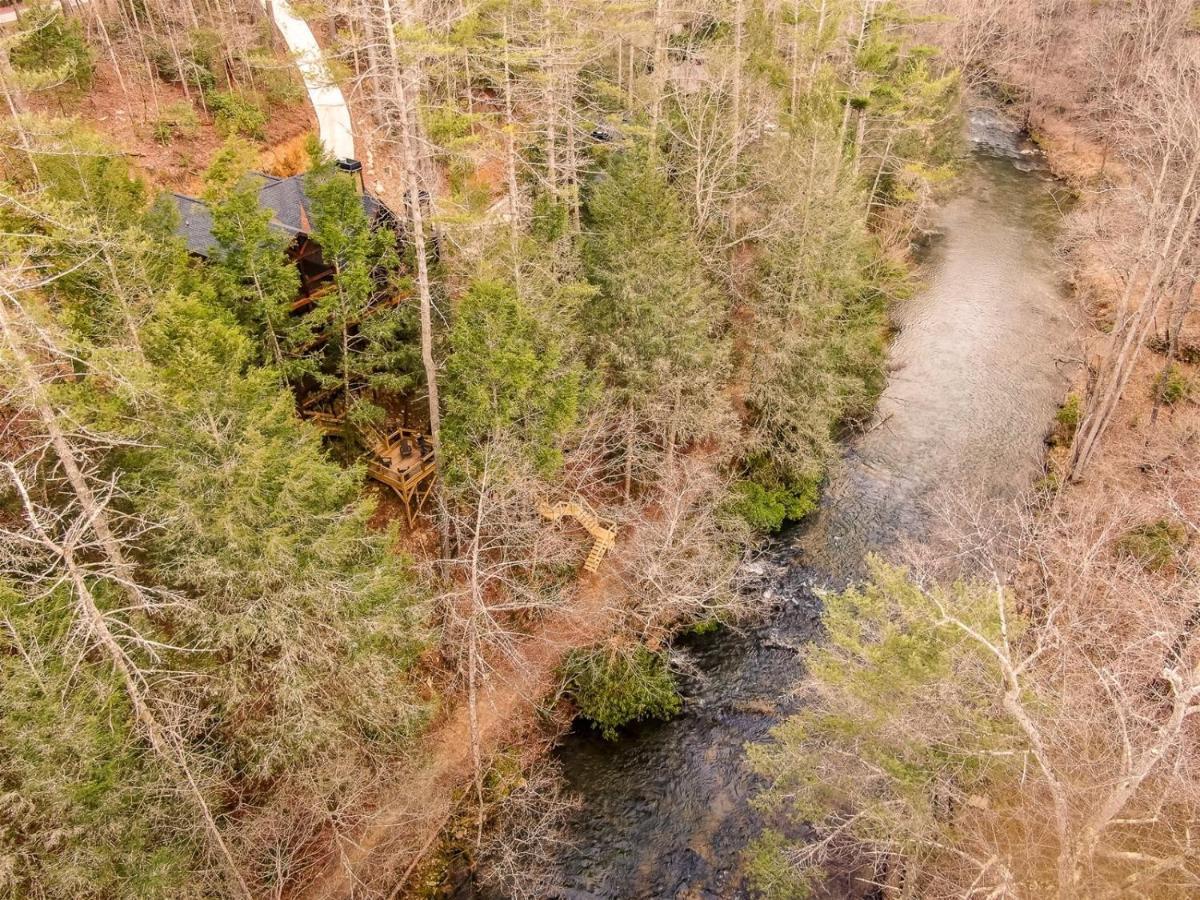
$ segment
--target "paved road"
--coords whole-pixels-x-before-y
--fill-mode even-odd
[[[342,91],[333,79],[317,42],[307,23],[296,15],[288,0],[260,0],[272,18],[298,66],[317,117],[321,141],[327,151],[337,158],[356,159],[353,131],[349,109]]]

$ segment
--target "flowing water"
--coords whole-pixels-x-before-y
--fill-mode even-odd
[[[885,552],[902,541],[920,541],[930,527],[931,503],[942,491],[1007,497],[1027,487],[1040,473],[1043,439],[1066,384],[1057,364],[1071,342],[1068,309],[1051,249],[1061,212],[1054,197],[1057,187],[1019,133],[993,114],[979,110],[971,115],[970,136],[974,144],[957,195],[940,210],[937,230],[921,261],[922,290],[895,312],[897,332],[889,354],[889,378],[872,428],[852,442],[830,483],[816,520],[780,541],[758,570],[775,607],[767,621],[739,635],[725,632],[686,642],[682,650],[697,671],[685,681],[686,712],[675,720],[632,727],[616,742],[606,742],[581,725],[557,751],[569,781],[584,803],[572,826],[573,847],[565,854],[562,898],[719,898],[748,896],[740,866],[742,850],[761,827],[748,803],[756,784],[744,764],[744,745],[759,740],[789,707],[789,695],[802,674],[800,648],[816,634],[820,606],[812,588],[855,574],[865,551]]]

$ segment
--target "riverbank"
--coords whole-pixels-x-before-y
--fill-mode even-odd
[[[1051,249],[1059,220],[1058,189],[1018,130],[981,110],[972,117],[971,137],[983,150],[967,159],[959,188],[936,214],[936,236],[920,267],[921,291],[895,309],[897,330],[889,352],[889,376],[872,426],[853,440],[833,473],[818,515],[779,543],[762,587],[779,602],[775,614],[760,627],[683,644],[690,676],[686,712],[675,721],[640,725],[611,746],[577,733],[558,752],[572,787],[583,797],[583,807],[571,824],[576,847],[565,854],[565,883],[571,890],[602,897],[744,896],[743,852],[765,822],[749,804],[762,784],[745,768],[744,746],[765,740],[770,729],[798,709],[804,648],[820,631],[821,589],[860,575],[865,552],[903,555],[909,546],[933,541],[941,515],[958,502],[1007,502],[1041,476],[1043,439],[1065,386],[1055,361],[1069,352],[1069,309],[1059,292],[1061,277]],[[845,897],[854,890],[850,878],[838,883]]]
[[[1144,505],[1150,518],[1168,513],[1163,507],[1162,476],[1191,456],[1192,437],[1200,428],[1200,409],[1194,401],[1194,386],[1200,383],[1200,354],[1195,351],[1200,338],[1200,319],[1190,310],[1179,325],[1179,351],[1167,359],[1166,314],[1156,320],[1150,346],[1143,350],[1115,413],[1115,420],[1085,478],[1072,484],[1064,478],[1070,449],[1065,433],[1048,448],[1048,465],[1057,485],[1055,501],[1064,511],[1093,509],[1116,495],[1132,506]],[[1092,135],[1094,127],[1077,113],[1040,109],[1030,115],[1031,136],[1045,154],[1050,168],[1074,189],[1076,229],[1087,235],[1082,241],[1069,234],[1062,248],[1078,313],[1079,358],[1070,365],[1073,379],[1063,405],[1075,406],[1086,390],[1088,373],[1097,367],[1120,303],[1122,288],[1119,250],[1100,241],[1089,223],[1104,219],[1112,192],[1128,188],[1129,176],[1126,163]],[[1073,412],[1067,409],[1068,432]]]

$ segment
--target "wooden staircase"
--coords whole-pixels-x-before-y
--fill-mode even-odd
[[[575,500],[557,503],[553,505],[542,503],[538,506],[539,513],[545,518],[556,521],[567,515],[575,518],[594,540],[582,568],[585,572],[593,573],[597,571],[606,554],[615,544],[616,532],[603,524],[599,518],[580,497]]]

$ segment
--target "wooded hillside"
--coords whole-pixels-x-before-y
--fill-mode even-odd
[[[865,417],[881,384],[887,305],[907,292],[906,245],[957,154],[957,74],[934,49],[914,42],[906,4],[719,0],[698,3],[360,2],[304,5],[351,108],[364,173],[349,175],[312,142],[305,157],[295,149],[305,96],[268,17],[252,0],[213,3],[108,3],[23,6],[3,34],[0,324],[4,380],[3,689],[0,713],[0,883],[11,897],[335,896],[412,888],[447,822],[475,821],[478,869],[506,892],[540,895],[537,840],[524,856],[482,834],[555,820],[554,779],[529,797],[505,784],[505,768],[577,710],[607,734],[638,717],[673,714],[680,703],[664,649],[679,629],[736,619],[753,604],[739,589],[738,562],[756,535],[810,512],[840,430]],[[411,454],[423,455],[421,489],[401,502]],[[298,170],[291,207],[263,205]]]

